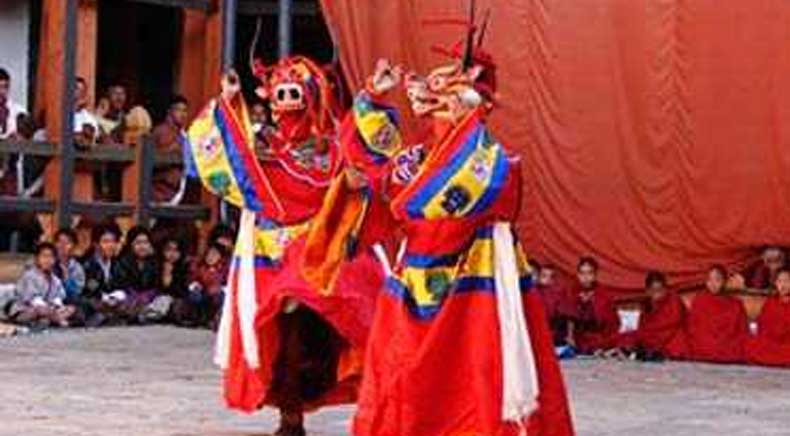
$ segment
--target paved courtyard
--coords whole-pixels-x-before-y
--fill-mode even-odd
[[[220,402],[218,373],[210,363],[212,336],[209,332],[162,327],[55,332],[0,340],[0,435],[50,436],[262,436],[275,425],[275,415],[270,411],[252,416],[243,416],[225,411]],[[766,436],[790,434],[790,371],[688,364],[643,364],[585,360],[566,363],[565,371],[571,394],[577,429],[580,436],[719,436]],[[330,410],[311,416],[307,423],[313,436],[346,435],[350,406]]]

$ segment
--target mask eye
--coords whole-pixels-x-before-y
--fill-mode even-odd
[[[286,93],[284,89],[278,89],[277,94],[277,100],[279,100],[281,101],[285,99],[286,95]]]
[[[429,82],[431,90],[439,90],[443,88],[445,84],[445,82],[444,78],[440,76],[435,76],[437,77],[432,77]]]
[[[291,88],[289,91],[289,95],[292,100],[296,100],[300,99],[301,95],[301,94],[298,89],[294,88]]]

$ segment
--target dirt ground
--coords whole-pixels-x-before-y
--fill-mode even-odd
[[[162,327],[56,332],[0,340],[0,435],[50,436],[263,436],[275,426],[275,414],[269,411],[251,416],[239,415],[225,410],[220,401],[219,374],[210,361],[213,336],[209,332]],[[578,360],[564,364],[579,436],[719,436],[766,436],[790,434],[790,371],[692,364],[647,364]],[[309,434],[316,436],[345,436],[352,407],[339,407],[313,415],[308,420]]]

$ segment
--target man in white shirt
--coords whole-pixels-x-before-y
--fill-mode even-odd
[[[20,115],[26,114],[25,108],[11,100],[10,95],[10,90],[11,78],[7,70],[0,68],[0,140],[8,139],[14,135],[17,131],[17,120]]]
[[[88,108],[87,84],[84,78],[78,77],[76,81],[74,124],[74,132],[76,135],[75,140],[78,146],[89,148],[93,146],[99,134],[99,123],[97,118]]]

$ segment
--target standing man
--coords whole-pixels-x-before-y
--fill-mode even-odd
[[[155,149],[158,153],[167,153],[180,152],[182,146],[179,138],[183,136],[188,117],[188,100],[182,96],[176,95],[171,100],[165,120],[153,129],[152,133]],[[176,204],[180,203],[183,197],[186,185],[182,177],[183,171],[181,165],[173,165],[155,169],[153,177],[153,197],[156,202],[171,202]]]
[[[17,133],[17,120],[20,115],[26,114],[26,110],[20,105],[14,102],[10,97],[10,93],[11,77],[7,70],[0,68],[0,140],[9,138]]]

